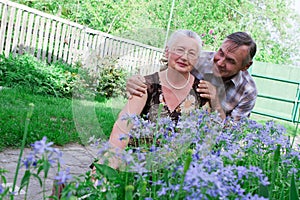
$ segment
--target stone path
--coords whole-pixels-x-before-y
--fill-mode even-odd
[[[89,170],[89,166],[93,161],[96,156],[97,150],[96,148],[92,147],[83,146],[78,144],[69,144],[62,147],[58,147],[63,154],[63,159],[65,163],[62,169],[70,168],[70,172],[73,176],[77,176],[83,174]],[[7,180],[7,183],[12,184],[13,182],[15,172],[17,164],[19,153],[19,149],[8,149],[0,153],[0,168],[3,168],[9,170],[9,173],[6,173],[5,176]],[[30,184],[27,196],[27,200],[39,200],[43,199],[43,194],[41,193],[42,189],[39,185],[38,181],[34,178],[30,178]],[[56,174],[56,169],[51,168],[49,172],[48,178],[46,181],[46,195],[50,195],[53,183],[53,180]],[[21,179],[23,177],[25,170],[24,166],[20,168],[18,178],[17,185],[19,188]],[[22,190],[22,194],[16,195],[14,199],[17,200],[23,200],[25,196]],[[30,149],[25,149],[23,153],[23,157],[29,154]]]

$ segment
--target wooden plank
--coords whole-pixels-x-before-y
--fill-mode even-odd
[[[102,58],[104,53],[104,45],[105,39],[103,35],[101,34],[99,34],[97,38],[97,51],[98,49],[97,55],[100,57],[98,58]]]
[[[118,40],[117,42],[117,46],[116,50],[117,48],[116,53],[118,57],[121,57],[122,56],[121,49],[122,45],[121,47],[122,44],[120,40]]]
[[[148,68],[152,66],[150,65],[149,61],[149,57],[148,54],[149,52],[147,48],[143,48],[143,56],[141,60],[142,62],[142,67],[146,68],[145,69],[145,74],[149,74],[151,70]]]
[[[81,59],[85,60],[88,55],[89,57],[89,33],[85,32],[84,41],[83,58]]]
[[[31,44],[31,48],[30,53],[35,56],[35,52],[36,54],[35,50],[38,42],[37,39],[37,35],[38,31],[40,28],[40,16],[36,16],[35,18],[33,32]]]
[[[150,60],[151,58],[151,63],[154,68],[153,72],[158,71],[159,71],[157,64],[158,63],[160,63],[156,60],[156,56],[154,55],[156,55],[156,51],[152,50],[151,49],[151,53]]]
[[[89,34],[84,30],[83,34],[84,33],[82,40],[82,47],[81,56],[81,60],[84,66],[85,64],[86,66],[86,60],[89,55],[88,43],[89,41]]]
[[[50,62],[53,61],[53,53],[54,45],[54,41],[56,30],[56,21],[52,21],[52,27],[51,25],[50,35],[48,47],[48,60],[47,58],[48,63],[52,63]]]
[[[110,38],[108,48],[108,56],[112,57],[113,55],[113,49],[114,43],[113,45],[114,39]]]
[[[42,60],[45,60],[46,58],[47,53],[48,55],[48,46],[49,36],[51,24],[51,20],[49,18],[48,20],[47,18],[46,23],[44,38],[43,43],[42,56]]]
[[[59,49],[58,60],[59,60],[63,59],[63,53],[65,42],[65,38],[66,34],[67,24],[63,24],[61,36],[60,45]]]
[[[37,53],[37,58],[40,59],[41,55],[41,53],[43,45],[43,38],[44,32],[45,22],[45,18],[41,18],[40,22],[40,26],[38,30],[39,30],[38,34],[38,38]]]
[[[125,53],[125,45],[128,44],[122,41],[120,41],[120,56],[123,57]]]
[[[19,45],[19,49],[18,53],[20,54],[23,54],[25,49],[25,40],[27,27],[27,23],[28,13],[26,12],[23,13],[22,24],[21,30],[19,43],[18,47]]]
[[[137,63],[136,67],[138,67],[142,69],[142,74],[145,75],[146,75],[146,71],[143,59],[140,58],[143,58],[144,54],[144,50],[141,46],[140,49],[139,54],[137,58]]]
[[[105,36],[104,45],[103,57],[102,55],[103,58],[107,56],[108,54],[108,48],[109,42],[109,38]]]
[[[84,51],[85,47],[84,49],[85,39],[85,29],[81,29],[80,31],[80,35],[78,49],[78,57],[81,61],[82,59],[82,58],[84,54]]]
[[[76,35],[76,29],[75,27],[71,27],[70,43],[70,45],[68,46],[70,46],[69,50],[68,63],[72,63],[73,62],[74,56],[76,53],[76,49],[74,47],[74,43]]]
[[[4,46],[5,37],[5,33],[7,24],[7,19],[8,21],[7,17],[8,7],[9,6],[5,5],[4,4],[3,9],[1,21],[0,34],[1,35],[0,40],[0,54],[2,54]]]
[[[92,34],[91,34],[89,34],[88,45],[89,50],[93,49],[92,48],[93,36]]]
[[[18,46],[19,34],[21,27],[21,17],[23,12],[20,8],[17,12],[15,25],[14,28],[14,34],[12,48],[12,54],[15,56],[17,52]]]
[[[67,31],[65,36],[64,43],[63,59],[66,63],[68,59],[68,53],[70,42],[71,27],[70,25],[66,25],[69,27],[67,27]]]
[[[98,45],[99,39],[98,41],[99,35],[94,35],[93,43],[94,45],[94,51],[96,56],[99,57],[98,51],[99,53]]]
[[[55,33],[55,43],[53,55],[53,62],[56,62],[57,60],[59,49],[60,40],[61,36],[61,26],[62,26],[61,22],[58,22],[57,25]]]
[[[93,35],[92,38],[92,42],[91,46],[93,50],[97,50],[96,49],[97,35]]]
[[[29,16],[28,24],[28,28],[26,37],[25,46],[25,51],[28,53],[30,53],[31,41],[31,40],[33,33],[32,33],[34,18],[34,14],[30,13]]]
[[[74,51],[72,63],[74,63],[80,61],[80,55],[79,46],[80,38],[81,30],[75,27],[74,26],[75,32],[75,34],[74,39],[75,37],[74,44]]]
[[[133,59],[135,60],[132,61],[132,65],[135,69],[137,65],[136,64],[137,59],[138,61],[139,55],[140,50],[138,46],[135,46],[134,54]],[[140,74],[142,74],[142,71],[139,71]]]
[[[116,55],[115,54],[116,40],[114,39],[112,39],[110,45],[110,47],[111,57],[115,58]]]
[[[10,13],[8,26],[6,39],[5,46],[5,56],[7,57],[9,54],[11,49],[10,49],[12,45],[12,40],[11,42],[12,36],[12,31],[14,23],[15,15],[15,10],[16,12],[15,8],[12,7],[10,10]]]

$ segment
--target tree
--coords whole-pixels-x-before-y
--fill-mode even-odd
[[[177,29],[190,29],[199,33],[202,37],[204,44],[204,49],[209,50],[216,50],[227,35],[236,31],[245,31],[251,34],[257,43],[259,51],[256,56],[256,60],[260,61],[280,64],[284,63],[291,64],[300,62],[300,57],[296,58],[300,51],[300,34],[299,30],[300,26],[300,15],[295,12],[291,7],[293,0],[184,0],[176,0],[171,23],[171,31]],[[42,0],[38,1],[16,0],[15,1],[37,9],[46,12],[62,17],[94,29],[130,39],[136,40],[143,43],[162,48],[164,44],[167,26],[171,10],[172,1],[168,0],[64,0],[58,1]]]

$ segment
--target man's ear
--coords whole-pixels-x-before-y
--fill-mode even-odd
[[[253,61],[250,61],[247,65],[242,68],[241,71],[245,71],[249,69],[249,68],[253,63]]]

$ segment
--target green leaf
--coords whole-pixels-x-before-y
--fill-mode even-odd
[[[294,173],[292,174],[291,183],[289,196],[289,200],[299,200],[299,197],[295,181],[294,174]]]
[[[125,200],[132,200],[133,199],[133,195],[134,187],[133,185],[127,185],[125,188]]]
[[[274,162],[277,163],[278,163],[280,156],[280,147],[282,146],[278,145],[275,151],[274,156]]]
[[[120,177],[117,171],[114,169],[106,165],[94,163],[94,165],[96,168],[97,172],[99,171],[102,175],[110,181],[113,182],[120,182]]]
[[[40,177],[36,174],[30,174],[33,176],[39,181],[40,187],[42,187],[42,181]]]
[[[19,191],[27,185],[29,184],[29,182],[31,174],[30,170],[26,170],[24,176],[22,177],[21,184]]]
[[[47,178],[49,170],[51,166],[49,162],[50,161],[46,161],[43,163],[44,177],[45,178]]]
[[[268,198],[269,196],[268,186],[263,186],[265,185],[260,184],[259,188],[258,195],[263,197]]]

